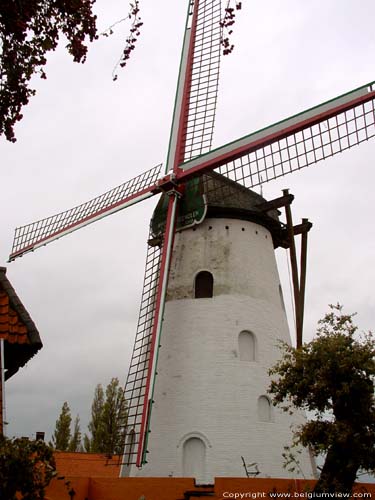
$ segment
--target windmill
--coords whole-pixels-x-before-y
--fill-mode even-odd
[[[168,156],[164,170],[159,166],[78,207],[21,228],[17,229],[11,260],[23,254],[103,217],[159,193],[167,193],[166,223],[163,229],[164,236],[149,246],[145,279],[147,286],[141,303],[146,305],[139,333],[147,339],[147,347],[133,366],[146,374],[144,387],[136,384],[136,397],[139,401],[132,415],[134,432],[129,443],[132,452],[129,462],[141,465],[145,460],[146,444],[152,404],[152,389],[156,373],[156,363],[175,227],[178,222],[178,205],[186,201],[186,192],[191,192],[197,179],[215,170],[248,188],[295,171],[340,152],[368,139],[374,135],[373,85],[369,84],[307,111],[211,151],[211,142],[214,122],[220,57],[219,48],[220,1],[196,0],[190,1],[184,43]],[[186,225],[201,221],[197,219]]]

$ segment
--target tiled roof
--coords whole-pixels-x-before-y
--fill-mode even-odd
[[[21,344],[26,343],[30,343],[27,333],[27,329],[25,325],[22,321],[19,316],[10,303],[9,296],[5,291],[0,289],[0,337],[6,340],[10,343],[17,343]]]
[[[5,339],[5,357],[6,379],[13,375],[20,367],[25,365],[36,353],[42,346],[42,343],[37,329],[29,314],[23,305],[10,282],[6,276],[6,268],[0,266],[0,338]]]

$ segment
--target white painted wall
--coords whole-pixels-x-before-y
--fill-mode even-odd
[[[198,482],[212,483],[215,476],[244,477],[245,473],[241,459],[243,455],[247,463],[257,462],[261,477],[302,477],[297,471],[290,475],[283,467],[282,448],[291,443],[290,424],[304,422],[303,415],[290,416],[273,407],[270,412],[271,421],[266,421],[265,401],[259,398],[266,395],[269,382],[267,371],[281,355],[277,345],[278,339],[290,342],[287,322],[279,291],[279,279],[271,236],[268,230],[251,222],[232,219],[211,218],[193,229],[186,230],[176,235],[170,275],[155,390],[149,441],[148,464],[141,469],[132,469],[133,476],[183,476],[187,468],[194,470]],[[214,275],[214,298],[194,299],[194,277],[200,270],[208,270]],[[255,361],[241,359],[239,351],[239,333],[246,330],[253,333],[255,340]],[[301,466],[305,477],[312,477],[312,467],[308,453],[304,452],[300,458]],[[194,453],[206,462],[199,472],[190,464]]]

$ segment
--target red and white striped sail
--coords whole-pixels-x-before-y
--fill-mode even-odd
[[[125,386],[125,398],[127,402],[127,412],[128,410],[126,445],[124,453],[124,464],[129,466],[136,463],[138,451],[141,445],[141,432],[148,375],[149,371],[152,337],[151,333],[153,329],[156,309],[157,305],[157,294],[160,272],[160,267],[162,252],[162,247],[161,243],[159,244],[148,245],[142,295],[138,322],[132,356]],[[151,241],[152,235],[150,230],[150,239]]]
[[[279,177],[326,159],[374,137],[375,133],[375,81],[359,88],[251,134],[182,164],[178,176],[179,182],[201,174],[205,171],[214,169],[247,187],[252,187]]]
[[[16,228],[15,233],[12,250],[9,259],[11,261],[50,242],[74,231],[106,216],[116,212],[141,201],[153,195],[158,189],[157,181],[160,176],[162,164],[157,166],[95,198],[73,208],[27,225]]]
[[[215,120],[219,79],[221,48],[220,44],[221,36],[220,22],[221,18],[221,0],[207,0],[199,3],[197,9],[197,16],[195,29],[194,48],[191,64],[191,74],[188,97],[183,126],[183,149],[180,161],[187,161],[211,150]]]
[[[170,138],[166,167],[166,171],[176,171],[180,163],[203,154],[211,149],[215,118],[220,67],[221,17],[221,0],[189,0],[189,6],[182,52]]]

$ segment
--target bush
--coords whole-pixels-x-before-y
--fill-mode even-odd
[[[9,439],[4,437],[0,437],[0,498],[8,500],[24,499],[31,500],[40,500],[44,499],[45,488],[56,474],[56,467],[52,448],[40,440],[35,441],[24,438],[17,438]],[[20,496],[16,497],[17,491]]]

